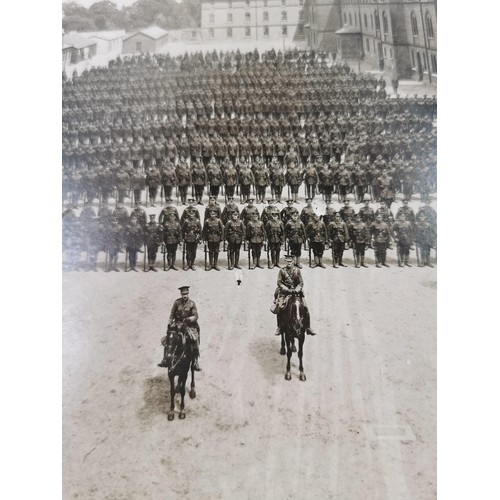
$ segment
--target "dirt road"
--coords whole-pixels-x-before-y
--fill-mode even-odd
[[[307,382],[299,382],[297,357],[293,358],[291,382],[284,380],[285,358],[279,354],[279,340],[274,335],[276,317],[269,312],[278,270],[244,270],[243,282],[238,288],[233,271],[133,273],[76,272],[63,274],[63,498],[98,499],[159,499],[196,498],[219,499],[299,499],[388,500],[433,499],[436,495],[436,271],[429,268],[398,268],[393,253],[388,270],[373,267],[372,251],[368,269],[303,269],[305,291],[317,337],[306,337],[304,359]],[[189,284],[200,315],[203,372],[196,375],[197,398],[186,402],[187,419],[167,421],[169,383],[165,370],[157,367],[163,353],[160,343],[179,286]]]

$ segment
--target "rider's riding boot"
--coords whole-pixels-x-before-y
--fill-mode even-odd
[[[215,252],[214,255],[214,265],[213,267],[216,271],[220,271],[220,269],[217,265],[218,261],[218,256],[219,252]]]
[[[275,335],[277,336],[281,335],[281,330],[279,326],[278,326],[276,330]]]
[[[239,251],[235,251],[234,258],[234,268],[238,269],[242,269],[241,268],[239,265],[239,259],[240,251],[238,250]]]
[[[194,371],[202,371],[201,367],[199,365],[198,361],[198,357],[197,357],[193,360],[192,365],[192,367]]]
[[[322,262],[322,257],[318,257],[318,263],[319,267],[324,268],[325,268],[325,266]]]

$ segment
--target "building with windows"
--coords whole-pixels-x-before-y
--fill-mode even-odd
[[[225,0],[202,0],[201,23],[203,41],[227,41],[238,40],[261,41],[283,39],[284,43],[299,40],[304,40],[304,25],[305,19],[303,7],[305,0],[239,0],[235,1]]]
[[[153,26],[139,30],[133,33],[129,34],[123,38],[123,47],[122,51],[124,54],[141,53],[153,53],[160,52],[169,41],[168,32],[157,26]]]
[[[306,0],[305,13],[307,18],[306,27],[306,36],[308,44],[311,48],[336,54],[340,59],[365,61],[371,65],[387,72],[396,73],[403,78],[412,78],[420,81],[437,82],[437,43],[436,39],[437,17],[436,1],[424,0]]]

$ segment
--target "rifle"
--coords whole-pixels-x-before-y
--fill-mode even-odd
[[[166,260],[165,256],[166,252],[166,247],[164,242],[162,242],[161,245],[161,251],[163,255],[163,270],[166,271]]]
[[[271,269],[270,257],[269,252],[270,252],[269,249],[269,243],[267,243],[267,250],[265,245],[265,249],[267,252],[268,269]]]
[[[125,272],[129,271],[128,270],[128,247],[126,247],[125,254]]]
[[[147,252],[147,247],[148,246],[144,245],[144,250],[143,267],[143,271],[146,272],[146,268]]]
[[[205,271],[208,271],[207,266],[207,246],[205,242],[204,247],[205,263]]]
[[[183,240],[182,245],[182,264],[184,272],[186,270],[185,268],[186,252],[185,243]]]
[[[248,267],[250,271],[251,268],[251,254],[250,243],[248,246]]]
[[[311,248],[311,244],[309,244],[308,253],[309,251],[309,265],[310,269],[312,267],[312,263]]]

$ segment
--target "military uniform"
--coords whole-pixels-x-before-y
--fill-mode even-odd
[[[225,238],[228,243],[228,267],[230,270],[234,268],[241,269],[239,265],[239,261],[241,245],[245,238],[245,231],[246,231],[244,223],[241,220],[237,219],[231,217],[227,222],[225,226],[224,233]]]
[[[189,269],[195,270],[194,264],[196,257],[197,247],[198,243],[201,238],[202,229],[199,218],[196,217],[194,212],[189,212],[184,219],[181,218],[181,232],[182,238],[185,244],[186,252],[186,262],[187,266],[186,270]],[[188,210],[189,206],[183,213],[183,218]]]
[[[349,235],[351,243],[354,249],[355,267],[367,267],[364,262],[365,250],[367,245],[370,245],[370,234],[368,226],[361,218],[358,214],[355,218],[353,223],[349,230]]]
[[[207,174],[205,168],[202,163],[195,160],[191,166],[191,180],[194,187],[194,192],[195,198],[197,203],[203,205],[202,201],[204,189],[208,182]]]
[[[211,216],[205,221],[203,228],[203,240],[208,244],[209,260],[209,270],[214,269],[218,271],[221,269],[217,266],[220,247],[220,242],[223,241],[224,235],[224,227],[221,220],[212,212]]]
[[[111,225],[107,230],[105,236],[105,242],[106,250],[108,254],[108,267],[106,270],[108,273],[110,270],[119,271],[117,266],[118,260],[118,254],[121,250],[123,243],[123,227],[116,218],[114,218]]]
[[[398,261],[400,267],[404,265],[411,267],[409,263],[409,257],[410,249],[414,241],[414,234],[412,224],[403,217],[405,216],[400,216],[392,226],[392,232],[394,236],[394,239],[397,243],[397,249],[399,258]]]
[[[146,227],[144,231],[145,235],[145,244],[147,248],[147,253],[148,267],[147,271],[151,270],[156,272],[158,270],[154,267],[157,257],[158,248],[162,241],[162,229],[154,219],[154,216],[150,216],[150,221]]]
[[[432,268],[433,266],[430,262],[430,249],[436,247],[436,235],[435,226],[423,215],[417,215],[415,225],[415,241],[420,253],[419,267],[427,266]]]
[[[391,240],[391,236],[390,229],[387,223],[377,218],[370,226],[370,231],[373,243],[374,251],[375,253],[376,267],[380,267],[382,266],[389,267],[386,263],[386,252]]]
[[[125,242],[128,253],[129,262],[130,266],[130,271],[137,271],[136,267],[137,265],[137,254],[140,250],[144,243],[144,231],[143,226],[139,223],[129,223],[125,230]],[[138,219],[135,220],[138,222]]]
[[[229,198],[227,203],[225,205],[223,211],[222,209],[221,219],[224,225],[228,223],[232,218],[232,213],[237,213],[238,219],[240,215],[240,213],[239,209],[237,206],[232,199],[233,198]]]
[[[251,269],[260,268],[264,268],[260,264],[260,258],[261,254],[262,246],[266,240],[266,235],[263,222],[258,218],[258,213],[245,225],[246,229],[245,237],[249,244],[249,249],[251,250],[252,258],[252,265]]]
[[[281,247],[284,242],[285,237],[284,226],[282,221],[277,217],[271,216],[265,223],[265,228],[268,245],[271,256],[272,267],[280,267],[279,263]]]
[[[303,223],[299,219],[295,220],[293,218],[285,224],[285,237],[289,244],[289,252],[294,258],[296,267],[302,268],[300,261],[301,251],[302,245],[306,239],[305,229]]]
[[[176,255],[178,246],[181,241],[181,228],[178,220],[172,212],[167,217],[163,224],[163,242],[165,243],[167,256],[167,271],[171,269],[174,270],[179,270],[175,267]]]
[[[317,267],[326,268],[322,262],[323,253],[325,249],[325,245],[327,240],[327,230],[325,225],[323,221],[316,215],[315,215],[306,227],[306,233],[312,250],[314,254],[314,259],[315,265],[312,267]]]
[[[342,221],[339,214],[337,214],[334,220],[329,225],[327,229],[332,250],[333,266],[335,268],[339,266],[343,267],[347,267],[342,261],[346,243],[349,241],[349,235],[347,225],[346,223]]]
[[[155,207],[155,204],[159,186],[161,185],[161,175],[159,171],[156,167],[150,168],[146,177],[146,185],[148,186],[150,203],[152,207]]]

